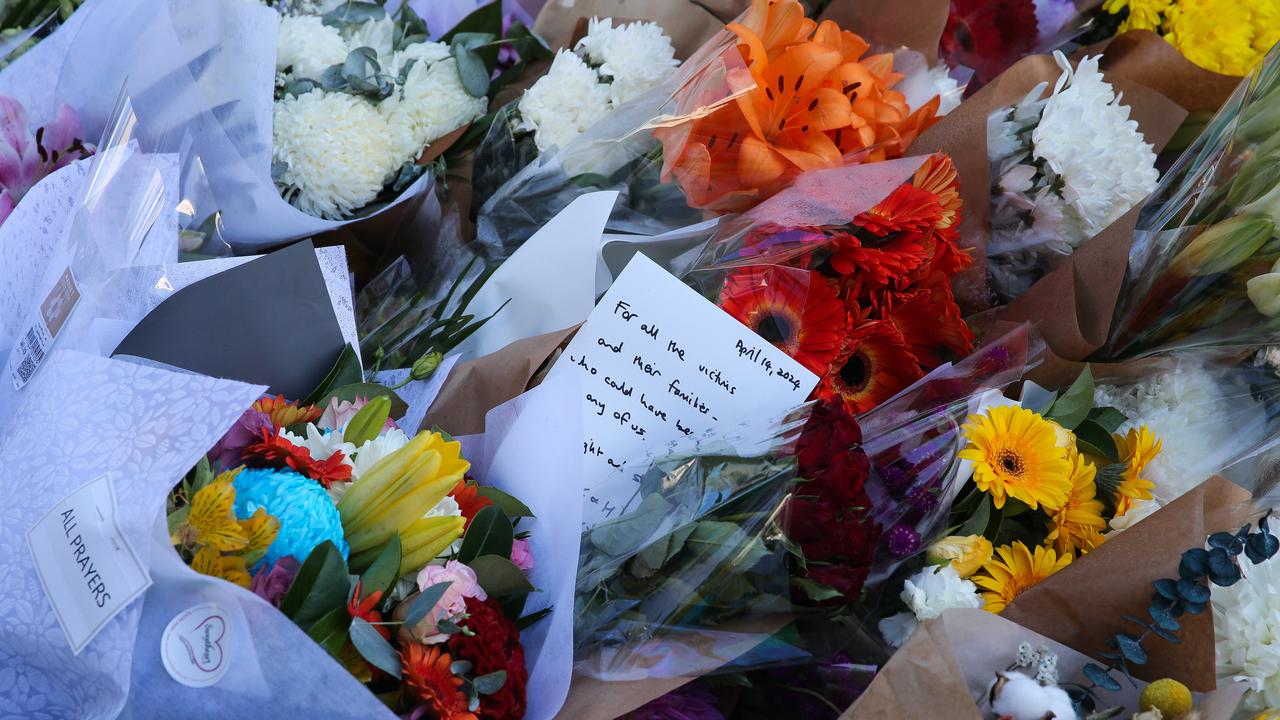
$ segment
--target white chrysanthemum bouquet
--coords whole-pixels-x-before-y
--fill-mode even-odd
[[[487,108],[487,82],[477,91],[464,83],[455,51],[449,44],[427,41],[425,27],[410,10],[390,18],[380,5],[331,1],[309,11],[335,6],[323,14],[286,14],[280,18],[274,115],[272,176],[283,197],[296,207],[312,215],[334,220],[348,218],[391,193],[401,192],[425,171],[419,157],[434,143],[484,114]]]
[[[1082,59],[1074,70],[1060,52],[1054,55],[1063,72],[1050,96],[1041,99],[1047,84],[1040,83],[1016,106],[1000,109],[988,118],[988,149],[992,180],[991,235],[988,245],[988,264],[992,289],[1003,303],[1022,293],[1064,257],[1137,205],[1155,188],[1158,178],[1152,145],[1146,142],[1123,100],[1100,75],[1097,57]]]

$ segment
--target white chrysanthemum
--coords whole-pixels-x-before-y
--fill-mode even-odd
[[[323,431],[313,423],[308,423],[305,429],[305,437],[301,437],[286,430],[280,432],[281,437],[296,446],[306,449],[312,458],[319,461],[327,460],[336,452],[340,451],[344,454],[343,463],[348,466],[353,466],[351,458],[355,448],[351,443],[344,442],[342,431]]]
[[[409,438],[402,430],[395,428],[384,432],[377,437],[362,444],[359,448],[354,450],[353,473],[353,478],[358,478],[374,466],[377,462],[408,444]]]
[[[1210,586],[1216,643],[1217,673],[1219,677],[1245,683],[1249,689],[1243,701],[1243,708],[1255,713],[1268,708],[1280,707],[1280,561],[1277,556],[1256,565],[1243,557],[1239,564],[1244,578],[1229,587]]]
[[[1168,504],[1223,469],[1225,464],[1262,438],[1260,430],[1264,425],[1264,407],[1245,390],[1228,390],[1209,370],[1185,361],[1173,368],[1150,374],[1138,382],[1121,386],[1099,384],[1095,390],[1095,405],[1115,407],[1130,419],[1117,430],[1121,433],[1145,424],[1162,443],[1162,450],[1147,467],[1145,477],[1156,484],[1152,494],[1161,505]]]
[[[423,42],[410,45],[394,54],[392,64],[383,70],[393,76],[398,78],[405,65],[412,60],[417,64],[431,64],[450,57],[451,51],[448,45],[440,42]]]
[[[906,580],[900,598],[909,610],[882,620],[879,626],[882,634],[890,645],[897,647],[904,643],[915,629],[919,622],[938,617],[947,609],[958,608],[977,608],[982,605],[975,584],[961,577],[950,565],[939,567],[926,567]]]
[[[348,46],[336,28],[324,25],[318,16],[286,16],[281,18],[278,32],[276,66],[279,72],[292,67],[291,76],[318,80],[327,67],[344,62],[349,52]]]
[[[1155,188],[1158,178],[1152,146],[1145,142],[1136,122],[1129,117],[1130,112],[1099,72],[1097,57],[1082,59],[1074,73],[1062,53],[1054,53],[1063,72],[1032,136],[1035,157],[1042,159],[1062,180],[1062,197],[1079,216],[1087,235],[1070,244],[1075,245],[1102,230],[1144,199]]]
[[[661,83],[679,63],[675,58],[674,47],[659,25],[651,22],[637,22],[614,27],[611,19],[592,18],[589,22],[588,33],[578,44],[590,62],[597,67],[597,72],[609,81],[610,103],[615,107],[639,96]]]
[[[385,121],[375,108],[363,99],[344,93],[326,93],[317,90],[297,96],[285,96],[274,105],[273,159],[288,165],[276,181],[286,199],[304,212],[328,219],[342,219],[372,201],[382,190],[387,179],[403,162],[402,153],[407,144],[402,132]]]
[[[420,62],[413,64],[400,91],[379,104],[379,111],[391,126],[396,128],[409,144],[401,149],[402,162],[417,156],[430,143],[452,132],[484,114],[487,108],[487,98],[471,96],[462,85],[455,59],[449,58],[432,63]]]
[[[370,20],[363,23],[350,32],[347,38],[347,46],[351,49],[362,47],[372,48],[377,54],[378,60],[384,71],[393,63],[393,48],[395,23],[388,16],[378,20]]]
[[[515,129],[533,131],[536,145],[541,153],[554,148],[562,148],[609,112],[610,102],[608,86],[598,82],[597,74],[576,54],[563,50],[556,55],[548,72],[524,93],[518,105],[521,120]]]

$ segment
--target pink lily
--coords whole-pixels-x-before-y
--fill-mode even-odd
[[[83,130],[77,115],[69,106],[63,105],[58,109],[55,120],[31,133],[27,112],[18,101],[10,97],[0,96],[0,224],[6,219],[20,200],[39,180],[74,161],[90,154],[91,150],[82,142]]]

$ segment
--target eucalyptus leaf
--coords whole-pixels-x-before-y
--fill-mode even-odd
[[[456,36],[467,33],[488,33],[496,37],[502,33],[503,15],[501,0],[494,1],[481,6],[465,17],[453,28],[440,38],[440,42],[452,43]]]
[[[274,182],[279,182],[281,177],[289,170],[289,164],[284,161],[273,161],[271,165],[271,176]]]
[[[1088,663],[1083,668],[1083,674],[1092,682],[1100,688],[1114,692],[1120,691],[1121,687],[1118,681],[1111,677],[1107,670],[1093,663]]]
[[[511,521],[500,507],[492,505],[481,509],[469,523],[457,556],[458,561],[467,564],[478,557],[491,554],[506,557],[510,556],[514,538]]]
[[[349,631],[351,642],[363,657],[371,664],[397,679],[401,677],[401,664],[400,657],[387,640],[382,637],[374,627],[362,618],[357,617],[352,619]]]
[[[434,608],[450,585],[450,582],[443,582],[429,587],[419,593],[410,600],[404,618],[404,626],[411,628],[417,626]]]
[[[1128,662],[1135,664],[1144,664],[1148,661],[1148,656],[1146,652],[1142,647],[1140,641],[1136,638],[1127,634],[1122,633],[1115,636],[1118,648]]]
[[[990,520],[992,509],[992,503],[990,494],[983,493],[977,508],[961,527],[957,534],[964,536],[984,535]]]
[[[483,60],[475,50],[455,44],[453,49],[460,80],[467,93],[474,97],[486,97],[489,88],[490,73]]]
[[[368,21],[384,19],[387,15],[384,7],[379,3],[356,0],[344,0],[335,8],[322,16],[323,24],[340,29],[349,25],[359,25]]]
[[[475,678],[472,682],[477,693],[484,695],[494,694],[503,688],[507,679],[507,674],[505,670],[499,670]]]

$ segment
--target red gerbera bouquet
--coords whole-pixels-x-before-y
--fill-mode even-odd
[[[914,383],[946,360],[965,356],[972,348],[973,338],[952,296],[950,279],[972,261],[956,244],[961,205],[955,170],[946,154],[885,163],[878,167],[817,171],[750,213],[725,223],[710,243],[692,276],[725,310],[821,377],[815,397],[841,402],[852,414],[864,413]],[[849,196],[862,196],[865,209],[859,210]],[[866,201],[880,187],[880,200]]]

